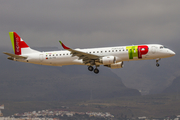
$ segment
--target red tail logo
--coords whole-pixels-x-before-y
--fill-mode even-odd
[[[24,48],[29,47],[20,37],[15,31],[14,33],[14,44],[15,54],[17,55],[21,55],[21,48]]]

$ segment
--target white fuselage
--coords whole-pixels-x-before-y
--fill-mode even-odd
[[[148,45],[148,51],[146,54],[142,55],[142,58],[136,57],[138,56],[130,57],[130,56],[134,54],[138,54],[140,53],[135,53],[139,50],[137,49],[132,49],[135,45],[130,46],[126,46],[108,47],[99,48],[81,49],[74,49],[76,50],[91,54],[99,56],[113,56],[116,58],[116,62],[126,61],[141,60],[154,59],[158,59],[170,57],[175,55],[175,53],[171,50],[159,44],[146,44],[147,47]],[[63,51],[56,51],[40,52],[28,54],[23,54],[23,56],[27,56],[27,59],[25,60],[21,59],[17,59],[16,61],[25,62],[36,64],[45,65],[55,66],[72,65],[85,65],[82,59],[78,59],[80,58],[76,56],[72,56],[71,52],[70,52],[66,50],[61,50]],[[100,65],[104,65],[101,63],[96,63],[96,64]]]

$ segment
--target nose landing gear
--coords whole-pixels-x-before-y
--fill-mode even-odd
[[[156,66],[159,67],[161,65],[158,63],[156,63]]]
[[[159,67],[161,65],[158,63],[160,59],[156,59],[156,66]]]

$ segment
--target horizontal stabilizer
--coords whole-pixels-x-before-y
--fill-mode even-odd
[[[9,53],[5,52],[2,52],[5,54],[11,57],[18,59],[26,59],[28,57],[22,56],[21,56]]]

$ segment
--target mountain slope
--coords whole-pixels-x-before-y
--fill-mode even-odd
[[[179,61],[180,59],[178,55],[175,56],[170,58],[166,58],[159,61],[160,65],[160,67],[156,67],[155,62],[155,60],[136,61],[126,62],[124,62],[124,68],[121,69],[111,70],[115,73],[122,78],[123,83],[128,87],[140,90],[144,92],[144,94],[155,94],[160,93],[172,83],[173,79],[180,75],[180,71],[179,68],[180,66]]]
[[[115,74],[108,68],[100,67],[100,73],[97,75],[92,72],[88,71],[86,66],[66,66],[60,67],[44,66],[31,64],[23,63],[12,61],[7,60],[5,55],[1,55],[0,64],[1,69],[0,70],[0,77],[1,75],[0,82],[0,100],[14,100],[18,101],[31,100],[47,101],[77,99],[87,99],[85,100],[94,99],[100,99],[117,97],[126,96],[133,96],[140,95],[138,90],[126,88],[119,77]]]
[[[162,93],[166,93],[164,94],[169,93],[173,93],[171,94],[175,93],[173,94],[178,93],[180,92],[180,76],[178,77],[177,78],[173,80],[172,84],[163,91]]]

